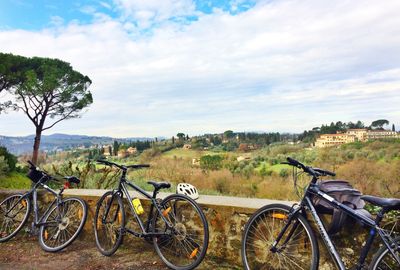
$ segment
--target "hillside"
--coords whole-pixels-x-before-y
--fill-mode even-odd
[[[124,138],[115,138],[103,136],[70,135],[68,134],[54,134],[50,135],[43,135],[41,142],[41,151],[49,151],[66,150],[83,146],[88,147],[96,145],[103,145],[112,144],[114,140],[121,142],[140,141],[153,140],[153,138],[140,137]],[[34,135],[30,135],[21,137],[17,137],[3,136],[0,135],[0,145],[6,147],[12,154],[18,155],[31,152],[33,144],[34,139]]]

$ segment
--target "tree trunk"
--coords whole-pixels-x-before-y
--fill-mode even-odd
[[[42,129],[39,126],[37,129],[36,127],[36,132],[34,142],[33,148],[32,161],[36,166],[38,165],[37,162],[38,162],[39,150],[41,138]]]

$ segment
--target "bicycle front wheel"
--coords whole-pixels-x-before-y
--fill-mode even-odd
[[[398,264],[394,257],[385,245],[384,247],[380,248],[373,258],[369,268],[371,270],[385,270],[400,269],[400,264]],[[398,257],[399,255],[400,257],[400,237],[399,237],[395,239],[395,240],[392,247],[395,251]]]
[[[87,205],[83,199],[71,197],[62,200],[61,204],[54,206],[45,217],[43,221],[44,224],[40,226],[39,237],[39,243],[43,250],[50,252],[56,252],[65,248],[69,245],[76,239],[83,228],[87,217]]]
[[[97,249],[105,256],[110,256],[115,253],[118,248],[121,244],[123,239],[124,234],[122,232],[124,228],[125,224],[125,214],[122,199],[119,194],[115,193],[112,191],[108,191],[102,196],[98,202],[94,218],[94,229]]]
[[[19,232],[26,222],[28,218],[30,210],[30,199],[26,198],[21,199],[23,195],[21,194],[15,194],[3,200],[0,204],[0,242],[5,242],[13,237]]]
[[[284,226],[288,221],[289,206],[278,204],[271,204],[263,207],[253,214],[245,227],[242,242],[242,259],[245,269],[249,270],[272,269],[311,269],[313,270],[318,268],[319,254],[317,241],[309,224],[305,218],[300,215],[292,220],[280,241],[276,251],[271,251],[271,247]]]
[[[162,212],[162,217],[157,211],[153,220],[153,232],[162,234],[153,238],[153,243],[156,251],[165,264],[172,269],[185,270],[193,269],[201,263],[205,256],[208,247],[209,235],[208,224],[206,218],[199,205],[192,199],[186,196],[178,194],[174,194],[169,196],[162,201],[160,205]],[[165,221],[166,219],[171,227],[169,227]]]

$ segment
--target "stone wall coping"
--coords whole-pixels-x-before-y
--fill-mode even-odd
[[[277,203],[291,205],[295,202],[286,201],[265,199],[240,197],[228,196],[204,195],[200,195],[199,199],[195,200],[200,204],[203,205],[210,205],[230,207],[235,207],[253,209],[258,209],[265,205],[270,204]],[[89,197],[101,197],[104,193],[109,191],[104,189],[66,189],[63,194],[68,196]],[[137,197],[141,199],[147,199],[137,192],[130,189],[130,195],[133,197]],[[24,190],[0,190],[0,193],[19,193],[24,192]],[[160,192],[157,197],[160,198],[164,198],[173,193]]]

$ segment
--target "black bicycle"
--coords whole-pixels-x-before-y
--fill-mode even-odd
[[[45,183],[51,180],[60,181],[35,166],[32,162],[28,161],[30,168],[29,177],[34,183],[32,189],[24,194],[19,194],[11,195],[0,203],[0,242],[4,242],[12,238],[20,231],[27,221],[31,210],[32,199],[33,201],[34,219],[30,231],[32,234],[39,235],[39,244],[45,251],[52,252],[60,251],[65,248],[75,240],[83,228],[87,217],[87,205],[82,199],[73,197],[63,198],[62,192],[73,183],[79,184],[80,180],[74,176],[68,177],[63,177],[66,181],[63,187],[57,192],[49,187]],[[37,188],[43,188],[56,197],[39,218],[39,209],[37,197]]]
[[[126,176],[128,169],[137,169],[149,167],[149,165],[121,165],[105,160],[98,160],[99,163],[109,166],[114,166],[118,168],[122,171],[118,186],[116,190],[106,192],[97,203],[97,206],[94,218],[94,228],[97,247],[102,254],[108,256],[112,255],[118,248],[121,244],[125,234],[129,233],[137,237],[145,238],[152,242],[157,253],[167,266],[173,269],[185,270],[193,269],[199,265],[205,256],[208,247],[209,235],[208,224],[204,214],[198,204],[192,199],[185,195],[175,194],[170,195],[163,200],[157,199],[157,195],[160,189],[171,187],[170,183],[149,181],[148,183],[154,186],[153,194],[151,195],[139,187],[126,180]],[[140,215],[145,213],[138,198],[132,198],[128,190],[129,186],[150,200],[151,203],[146,222],[142,222]],[[123,197],[127,198],[127,203],[141,230],[137,232],[126,227],[126,219],[123,201]]]
[[[345,266],[326,230],[324,225],[318,215],[312,199],[316,197],[321,199],[370,228],[370,232],[357,263],[353,268],[359,270],[363,269],[366,258],[376,235],[381,238],[383,245],[373,257],[368,269],[400,269],[400,238],[394,238],[385,230],[378,226],[386,213],[393,210],[400,210],[400,199],[388,199],[371,196],[361,196],[362,199],[381,208],[375,220],[365,215],[361,215],[350,207],[342,203],[320,190],[317,182],[320,176],[335,176],[335,173],[322,169],[309,167],[291,158],[287,158],[288,164],[302,170],[312,177],[311,183],[306,187],[304,195],[300,203],[290,206],[279,204],[266,205],[254,213],[246,225],[243,236],[242,247],[242,259],[245,269],[318,269],[319,259],[319,250],[317,240],[307,218],[308,211],[316,223],[319,232],[329,252],[340,270],[344,270]]]

